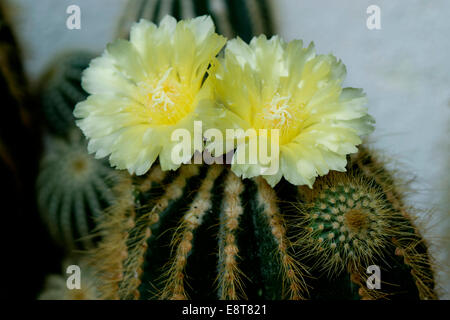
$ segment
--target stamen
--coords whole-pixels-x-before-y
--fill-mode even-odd
[[[166,81],[172,70],[172,68],[169,68],[164,74],[163,76],[158,82],[155,88],[152,90],[150,92],[152,98],[152,102],[153,102],[151,106],[153,108],[157,107],[162,104],[163,106],[163,110],[167,112],[167,106],[169,105],[173,107],[174,103],[171,99],[168,93],[166,92],[164,84]],[[174,93],[170,92],[172,96],[173,95],[177,95]]]
[[[180,113],[175,111],[173,107],[176,105],[176,99],[180,96],[180,92],[178,90],[177,82],[169,81],[168,79],[173,68],[169,68],[158,81],[153,81],[149,80],[138,83],[138,86],[143,97],[143,105],[151,111],[150,121],[158,121],[158,119],[164,118],[172,122],[176,121],[180,118]]]
[[[277,126],[281,126],[285,125],[292,116],[288,110],[290,106],[286,103],[291,99],[291,95],[282,97],[279,93],[276,93],[272,100],[270,104],[270,109],[266,113],[264,119],[275,121],[278,121]]]

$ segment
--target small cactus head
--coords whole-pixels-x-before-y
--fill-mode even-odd
[[[370,182],[346,175],[336,174],[331,174],[331,176],[321,180],[309,194],[309,201],[296,206],[301,211],[300,225],[302,226],[298,242],[301,252],[316,258],[316,265],[331,273],[336,273],[349,266],[369,265],[374,256],[382,256],[384,247],[389,241],[389,237],[394,236],[392,227],[395,223],[395,218],[393,213],[385,203],[381,192],[376,188],[371,186]]]
[[[87,94],[81,86],[81,79],[83,70],[87,68],[90,62],[95,56],[91,53],[80,51],[76,51],[57,57],[52,65],[45,75],[41,85],[40,96],[42,106],[48,128],[54,133],[64,135],[68,133],[71,129],[75,127],[75,119],[73,115],[73,110],[76,104],[86,98]]]
[[[40,170],[37,182],[37,190],[39,209],[43,219],[48,227],[53,238],[59,243],[69,248],[82,246],[87,247],[93,245],[89,234],[95,226],[96,222],[103,209],[111,205],[114,198],[112,189],[116,182],[118,176],[117,172],[111,169],[105,161],[97,160],[85,150],[87,143],[78,128],[74,128],[68,132],[67,139],[51,135],[47,136],[44,153],[40,166]]]

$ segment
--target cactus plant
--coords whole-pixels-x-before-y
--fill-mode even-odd
[[[117,186],[116,202],[102,216],[98,233],[103,236],[98,247],[90,251],[89,258],[100,280],[99,291],[103,299],[187,299],[236,299],[240,298],[257,299],[357,299],[392,298],[427,299],[435,297],[432,264],[426,245],[403,204],[399,202],[401,198],[386,170],[381,166],[370,160],[368,151],[364,149],[348,164],[348,173],[333,172],[317,181],[312,190],[307,187],[296,187],[284,181],[273,189],[261,178],[240,180],[226,166],[212,165],[184,165],[177,172],[165,173],[156,165],[143,177],[125,177]],[[380,290],[365,288],[366,268],[374,263],[382,269]]]
[[[37,182],[38,203],[42,218],[48,227],[53,238],[59,243],[70,249],[77,247],[91,247],[93,239],[87,237],[94,227],[96,218],[104,208],[110,205],[113,200],[112,187],[114,183],[116,174],[105,162],[96,159],[87,153],[87,142],[79,130],[74,128],[67,139],[51,136],[47,137],[45,152],[41,162],[41,168]]]
[[[47,73],[41,85],[41,103],[48,127],[55,133],[60,134],[66,134],[70,129],[75,127],[75,119],[73,115],[74,106],[80,101],[86,99],[87,95],[81,86],[81,79],[82,71],[89,66],[89,63],[94,56],[88,52],[76,51],[61,56],[55,59],[54,66]]]
[[[265,34],[270,37],[274,32],[270,7],[271,5],[271,0],[228,0],[224,1],[208,0],[176,0],[172,1],[154,0],[131,0],[127,6],[125,13],[120,22],[117,34],[120,37],[126,37],[130,29],[132,23],[138,21],[142,18],[157,22],[168,14],[173,16],[178,20],[192,18],[196,16],[210,15],[215,23],[218,33],[230,38],[237,36],[248,42],[253,35]]]
[[[344,287],[348,289],[339,291],[339,298],[356,299],[369,299],[386,298],[390,299],[407,298],[435,299],[432,261],[427,250],[427,244],[420,234],[416,220],[408,211],[393,177],[368,149],[361,147],[359,153],[350,159],[346,173],[332,173],[317,180],[313,189],[299,187],[299,200],[294,211],[299,215],[297,243],[300,261],[309,267],[314,279],[312,286],[311,295],[316,298],[336,298],[334,290]],[[368,290],[364,279],[368,277],[366,270],[371,265],[379,266],[380,270],[381,290]]]
[[[213,165],[183,165],[175,172],[162,171],[161,167],[154,164],[146,175],[139,177],[123,174],[115,189],[112,206],[97,216],[99,223],[92,237],[99,237],[98,245],[88,253],[89,264],[95,271],[98,294],[101,299],[240,299],[320,299],[435,298],[432,264],[427,247],[406,207],[391,175],[363,149],[355,158],[349,159],[346,173],[332,172],[316,181],[312,189],[295,186],[284,180],[273,188],[261,177],[241,181],[227,166]],[[218,16],[210,0],[190,2],[196,15],[210,13],[220,32],[229,36],[236,34],[249,41],[254,30],[242,16],[248,14],[246,10],[235,10],[242,3],[247,10],[251,1],[225,1],[231,23],[235,28],[232,33]],[[164,1],[141,1],[136,15],[126,15],[122,23],[148,15],[152,3],[152,20],[161,19]],[[382,270],[381,288],[370,289],[365,286],[366,268],[374,264]],[[177,18],[184,17],[180,1],[173,1],[171,10]],[[133,157],[131,150],[124,147],[123,157],[128,165]],[[62,226],[67,226],[68,213],[66,209],[63,221]],[[142,175],[152,164],[146,163],[147,168],[135,171]],[[62,208],[68,209],[64,199]],[[95,128],[95,123],[90,123],[89,128]],[[78,112],[83,118],[87,113]]]

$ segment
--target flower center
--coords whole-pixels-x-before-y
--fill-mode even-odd
[[[169,68],[165,73],[161,79],[159,80],[154,88],[150,88],[148,95],[149,102],[148,104],[150,108],[155,109],[161,109],[166,112],[168,111],[168,106],[173,107],[174,105],[173,99],[179,94],[174,90],[174,88],[171,84],[166,81],[173,68]]]
[[[193,99],[191,95],[185,93],[186,91],[172,73],[173,68],[169,68],[158,81],[153,81],[149,80],[138,84],[142,97],[142,103],[144,107],[143,113],[142,115],[151,123],[157,125],[173,125],[183,118],[191,111]]]
[[[280,128],[286,124],[293,117],[289,111],[289,106],[287,103],[291,97],[289,96],[282,97],[277,93],[273,98],[269,106],[264,113],[264,119],[271,120],[273,124],[274,128]]]
[[[271,98],[273,99],[263,107],[261,112],[255,119],[254,128],[265,129],[279,129],[280,144],[289,143],[300,131],[303,121],[304,116],[302,115],[303,104],[297,105],[291,100],[291,95],[283,96],[277,93]]]

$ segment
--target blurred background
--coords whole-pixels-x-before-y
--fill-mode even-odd
[[[55,166],[54,159],[60,159],[76,146],[85,149],[82,139],[71,129],[70,108],[85,95],[76,80],[91,58],[101,53],[107,43],[118,37],[126,37],[130,24],[140,18],[152,19],[157,22],[166,14],[187,18],[206,13],[212,14],[219,32],[231,38],[237,35],[248,41],[254,33],[279,34],[286,40],[303,39],[305,43],[315,42],[317,53],[331,53],[342,60],[347,68],[346,86],[364,88],[369,100],[369,113],[376,118],[376,129],[369,140],[370,145],[390,159],[390,166],[403,172],[405,179],[412,180],[408,203],[422,209],[425,223],[422,231],[431,244],[438,268],[437,280],[442,289],[441,298],[450,299],[450,279],[445,269],[450,267],[449,241],[450,171],[450,59],[449,22],[450,2],[445,0],[340,0],[275,0],[38,0],[3,0],[0,22],[0,55],[7,94],[1,93],[6,103],[2,103],[0,153],[2,157],[2,179],[15,185],[2,195],[15,209],[4,212],[7,228],[17,231],[14,237],[8,237],[10,251],[6,272],[18,275],[11,278],[11,292],[34,299],[42,286],[44,274],[60,272],[60,260],[64,254],[62,249],[54,244],[42,221],[47,221],[41,206],[58,206],[49,194],[58,188],[56,184],[49,186],[50,177],[44,177],[37,182],[38,201],[34,204],[37,176],[42,174],[42,166]],[[104,173],[100,183],[93,182],[95,191],[102,200],[94,201],[90,188],[78,196],[86,200],[85,207],[97,211],[107,204],[108,173]],[[69,29],[65,23],[71,14],[65,11],[71,4],[80,7],[81,29]],[[366,11],[371,4],[379,7],[380,29],[370,29],[366,21],[374,14]],[[78,234],[85,233],[92,223],[67,216],[60,219],[74,219]],[[70,207],[70,198],[59,201]],[[30,280],[16,280],[26,273]],[[50,119],[52,114],[58,114],[58,119]],[[27,283],[29,290],[18,283]],[[50,216],[59,214],[50,210]],[[72,239],[62,239],[69,244]]]

